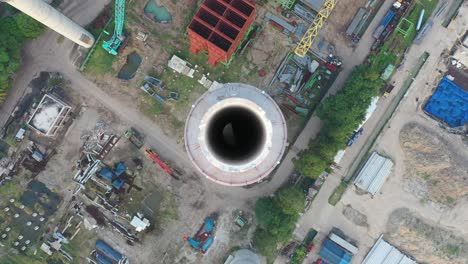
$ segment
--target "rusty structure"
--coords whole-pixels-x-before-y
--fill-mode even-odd
[[[254,4],[247,0],[205,0],[196,13],[188,27],[188,34],[190,42],[190,52],[196,54],[203,50],[208,50],[208,63],[213,66],[220,62],[228,62],[239,46],[255,18],[256,13],[256,9]]]

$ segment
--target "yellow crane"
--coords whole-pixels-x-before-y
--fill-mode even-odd
[[[301,40],[296,47],[294,51],[295,54],[300,57],[304,57],[312,45],[315,38],[319,33],[324,23],[331,13],[337,2],[337,0],[326,0],[317,15],[312,22],[310,26],[305,33]]]

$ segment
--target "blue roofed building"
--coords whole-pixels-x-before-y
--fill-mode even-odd
[[[432,117],[443,122],[451,127],[457,127],[464,126],[468,121],[468,92],[458,85],[446,77],[444,77],[440,82],[437,88],[424,107],[425,112]]]
[[[322,248],[319,253],[319,255],[325,264],[349,264],[354,254],[356,254],[358,249],[353,245],[348,242],[337,235],[333,233],[331,233],[325,242]]]

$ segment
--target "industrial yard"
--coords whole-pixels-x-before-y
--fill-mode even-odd
[[[0,227],[0,263],[82,263],[105,264],[155,263],[296,264],[466,263],[468,248],[467,212],[468,130],[468,30],[468,3],[458,0],[356,0],[256,0],[194,0],[186,1],[149,0],[11,1],[0,4]],[[17,48],[7,46],[16,40]]]

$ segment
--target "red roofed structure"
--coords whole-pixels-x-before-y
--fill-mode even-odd
[[[209,58],[208,63],[213,66],[220,62],[228,62],[233,54],[237,49],[255,18],[256,13],[256,9],[254,4],[247,0],[205,0],[191,22],[188,27],[188,34],[190,42],[190,52],[196,54],[201,51],[207,50]]]

